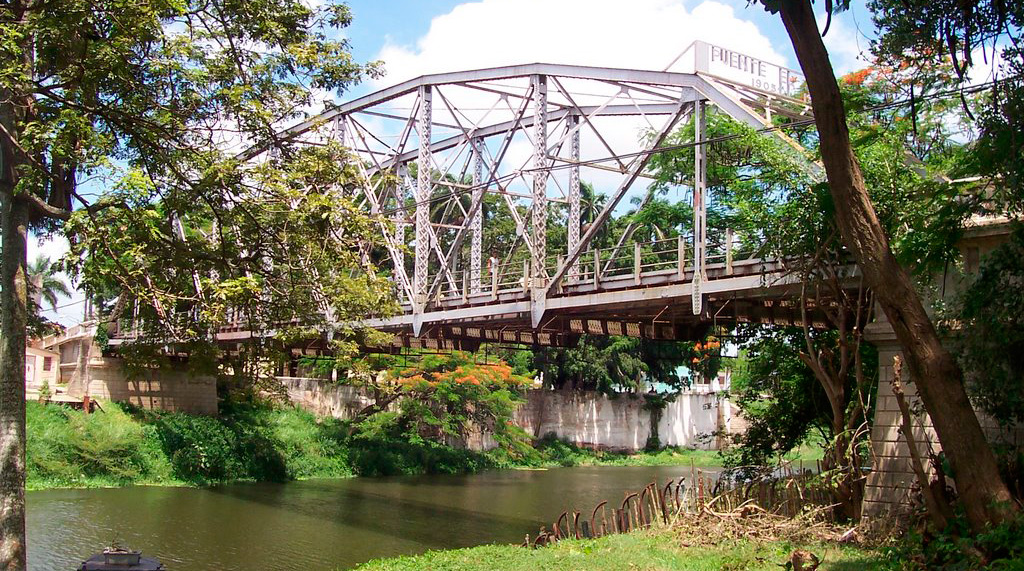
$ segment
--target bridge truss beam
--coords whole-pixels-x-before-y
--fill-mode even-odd
[[[809,110],[805,102],[701,73],[679,73],[543,64],[532,64],[420,77],[348,102],[283,132],[281,137],[313,143],[336,139],[354,152],[364,183],[356,197],[370,213],[377,214],[387,257],[376,261],[392,273],[404,316],[367,323],[421,335],[425,326],[466,327],[465,319],[515,322],[503,330],[543,332],[552,319],[571,320],[567,311],[590,312],[610,296],[628,301],[669,275],[674,303],[685,290],[691,315],[707,318],[705,297],[728,286],[747,293],[753,276],[733,275],[733,244],[710,244],[707,226],[707,163],[706,116],[712,107],[753,128],[766,130],[803,164],[811,178],[820,179],[821,171],[794,142],[771,125],[772,114],[807,118]],[[691,116],[695,123],[694,181],[683,189],[692,196],[693,232],[665,244],[634,241],[635,224],[620,236],[614,249],[595,248],[595,238],[607,231],[607,223],[639,182],[649,180],[648,162],[676,128]],[[581,187],[585,178],[608,197],[601,207],[592,198],[585,204]],[[514,236],[487,224],[500,215],[514,224]],[[712,255],[721,262],[723,272],[708,275]],[[242,153],[241,158],[260,160],[261,147]],[[609,323],[631,323],[612,314]]]

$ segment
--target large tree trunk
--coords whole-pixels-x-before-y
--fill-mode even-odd
[[[971,526],[977,532],[989,524],[1002,522],[1018,510],[1009,490],[1001,479],[991,450],[965,391],[963,372],[943,346],[906,270],[896,261],[887,236],[871,203],[851,144],[842,97],[809,0],[783,0],[781,6],[782,20],[804,72],[821,143],[821,158],[828,176],[828,185],[836,205],[836,215],[844,242],[853,254],[865,279],[889,320],[903,349],[912,375],[950,465]]]
[[[1001,522],[1018,510],[999,474],[995,457],[987,442],[964,389],[962,372],[951,354],[943,347],[906,270],[897,262],[868,195],[860,168],[851,146],[843,102],[827,52],[819,32],[809,0],[782,0],[781,15],[805,75],[820,140],[821,153],[835,205],[837,221],[845,243],[853,254],[865,278],[899,339],[922,401],[931,418],[943,450],[950,462],[967,517],[973,529],[979,531],[989,524]]]
[[[26,257],[28,213],[25,203],[14,198],[12,184],[0,179],[0,227],[2,231],[2,251],[0,293],[0,571],[23,571],[26,567],[25,518],[25,448],[26,436],[25,413],[25,362],[27,311]]]

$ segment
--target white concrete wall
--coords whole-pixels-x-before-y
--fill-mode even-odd
[[[373,399],[351,386],[339,385],[321,379],[293,377],[278,377],[292,402],[319,416],[328,416],[341,419],[353,419],[360,410],[374,403]]]
[[[527,402],[516,413],[513,421],[535,437],[541,437],[550,433],[580,446],[613,450],[633,451],[643,448],[651,434],[650,426],[651,412],[644,408],[644,398],[622,395],[613,399],[596,392],[566,392],[537,390],[527,392]],[[663,410],[658,426],[658,435],[662,446],[679,446],[712,449],[717,447],[717,440],[710,437],[720,426],[727,427],[730,416],[728,402],[712,392],[697,389],[683,392]]]
[[[718,449],[721,440],[708,437],[722,427],[729,431],[731,427],[731,407],[728,400],[710,392],[689,391],[684,393],[666,407],[657,429],[662,445],[696,447],[707,449]]]
[[[622,451],[634,451],[644,447],[650,435],[650,411],[643,408],[644,398],[622,395],[613,399],[596,392],[528,390],[525,403],[514,413],[513,422],[537,439],[551,433],[560,438],[584,447]],[[721,426],[728,428],[732,419],[730,405],[710,386],[698,386],[681,394],[665,408],[658,425],[659,438],[663,446],[677,446],[715,449],[720,442],[709,436]],[[315,379],[280,377],[291,401],[319,415],[345,419],[351,418],[359,411],[373,401],[355,388]],[[465,444],[472,448],[493,446],[491,439],[485,435],[475,435]]]
[[[67,372],[73,374],[66,391],[69,395],[80,398],[87,394],[90,398],[129,403],[146,409],[185,412],[196,414],[216,415],[218,402],[216,380],[213,376],[195,376],[184,370],[154,369],[138,378],[129,379],[125,373],[121,359],[114,358],[92,357],[89,361],[88,381],[73,377],[74,366]]]

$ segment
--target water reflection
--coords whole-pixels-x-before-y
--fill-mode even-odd
[[[373,558],[422,552],[426,550],[518,541],[567,509],[589,510],[601,500],[616,500],[656,479],[661,482],[690,473],[687,467],[604,467],[600,468],[570,468],[541,471],[497,471],[465,476],[436,476],[307,481],[284,484],[237,484],[206,489],[141,487],[121,489],[40,491],[28,493],[29,568],[33,571],[73,570],[84,558],[114,540],[143,550],[147,555],[159,558],[171,571],[202,569],[214,571],[262,569],[289,570],[328,570],[353,566]]]

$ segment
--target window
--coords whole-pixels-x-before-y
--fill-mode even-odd
[[[52,367],[52,361],[53,361],[52,357],[44,357],[43,366],[43,371],[51,371]]]

